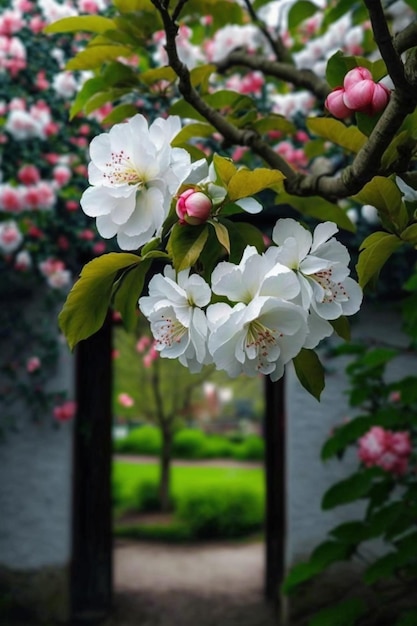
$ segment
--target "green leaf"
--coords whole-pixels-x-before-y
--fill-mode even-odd
[[[329,84],[329,86],[333,88],[342,86],[345,75],[349,70],[354,68],[357,65],[352,57],[346,57],[341,50],[332,55],[328,61],[326,69],[326,79]]]
[[[127,119],[132,117],[138,112],[138,108],[132,104],[120,104],[112,109],[111,113],[108,114],[102,121],[103,124],[114,124],[122,122]]]
[[[352,554],[352,545],[333,540],[329,540],[324,542],[315,548],[310,558],[310,562],[314,563],[317,567],[317,571],[322,571],[328,567],[331,564],[337,561],[346,560]]]
[[[74,285],[70,292],[59,316],[59,325],[66,338],[71,349],[81,340],[85,339],[98,331],[104,322],[110,302],[114,282],[119,271],[130,266],[140,263],[141,259],[137,255],[128,253],[108,253],[97,258],[85,265],[78,280]]]
[[[356,598],[351,598],[321,610],[308,622],[308,626],[337,626],[354,626],[359,622],[357,621],[367,610],[366,604],[362,599]]]
[[[315,351],[313,350],[308,350],[303,348],[293,360],[295,371],[300,382],[305,389],[318,400],[320,400],[320,396],[325,386],[324,373],[324,369]]]
[[[329,320],[329,322],[332,326],[337,334],[339,336],[346,341],[350,341],[351,337],[349,321],[344,315],[335,320]]]
[[[339,525],[330,531],[330,535],[334,537],[341,542],[353,545],[356,545],[365,540],[369,537],[368,529],[363,521],[351,521],[349,522],[345,522]]]
[[[359,259],[356,268],[360,285],[363,289],[371,280],[371,279],[378,275],[381,269],[390,256],[401,246],[401,240],[395,235],[379,231],[370,235],[362,242],[360,250]]]
[[[108,44],[106,45],[89,45],[86,49],[79,52],[76,56],[69,60],[66,66],[66,69],[71,70],[85,70],[99,68],[107,61],[114,60],[120,57],[127,57],[132,56],[133,52],[132,49],[125,46]]]
[[[389,225],[391,225],[400,232],[406,228],[408,221],[408,214],[405,206],[402,200],[402,194],[394,181],[388,178],[380,176],[376,176],[357,194],[352,198],[356,201],[362,204],[368,204],[374,206]]]
[[[363,574],[363,579],[366,584],[370,585],[382,579],[388,579],[394,576],[398,568],[407,563],[408,559],[407,555],[392,552],[376,560]]]
[[[291,31],[296,28],[299,24],[313,15],[318,11],[318,6],[307,0],[299,0],[298,2],[294,3],[288,13],[288,29]]]
[[[165,66],[157,68],[148,70],[140,74],[140,78],[141,82],[149,86],[153,84],[162,80],[172,83],[177,79],[176,75],[174,71],[171,67]]]
[[[97,15],[81,15],[83,16],[68,17],[60,19],[46,26],[44,30],[47,34],[86,31],[99,34],[115,28],[115,24],[112,19]]]
[[[252,171],[245,168],[241,168],[230,178],[227,188],[229,200],[233,201],[251,196],[267,188],[275,188],[281,184],[285,177],[280,171],[266,168],[258,168]]]
[[[209,222],[214,229],[218,240],[221,245],[225,248],[230,255],[230,240],[228,231],[226,226],[222,223],[216,220],[210,220]]]
[[[351,152],[356,153],[360,150],[367,141],[367,137],[355,126],[347,126],[342,122],[331,118],[319,117],[306,119],[306,123],[308,128],[311,132],[332,142]]]
[[[223,184],[223,186],[227,187],[231,179],[236,173],[237,169],[232,160],[228,158],[222,157],[216,154],[213,157],[213,161],[216,172]]]
[[[192,266],[198,261],[208,237],[208,227],[206,224],[198,226],[185,225],[176,223],[173,227],[167,248],[173,262],[174,267],[177,272]]]
[[[119,280],[113,298],[114,308],[121,314],[124,326],[129,331],[133,331],[137,325],[138,305],[138,300],[142,292],[145,280],[146,274],[152,264],[150,260],[144,260],[132,268],[127,269],[122,275]]]
[[[283,204],[291,206],[302,214],[311,216],[321,221],[331,221],[335,223],[340,227],[351,232],[355,232],[355,227],[348,217],[345,211],[336,204],[331,203],[318,196],[313,196],[308,198],[304,198],[284,193],[280,193],[276,198],[276,203],[279,205]]]
[[[396,621],[394,626],[415,626],[416,623],[417,625],[417,609],[410,609],[412,610],[408,610],[402,614],[398,620],[399,621]]]
[[[409,243],[412,243],[413,245],[417,245],[417,224],[413,224],[409,226],[401,233],[401,239]]]
[[[284,581],[282,587],[282,591],[287,594],[292,592],[298,585],[314,577],[317,573],[317,566],[310,562],[297,563],[293,568],[292,568],[287,576]]]
[[[243,222],[233,222],[224,218],[218,220],[227,227],[230,240],[230,255],[229,260],[233,263],[239,263],[242,257],[245,248],[249,245],[255,246],[258,252],[261,253],[265,250],[265,246],[262,233],[253,225]]]
[[[72,119],[81,111],[82,111],[88,100],[94,96],[99,92],[103,91],[106,87],[105,82],[102,77],[95,77],[86,81],[83,85],[81,89],[78,93],[71,107],[70,112],[70,119]]]
[[[213,64],[207,64],[205,65],[201,65],[194,68],[190,71],[190,76],[191,84],[195,87],[200,86],[203,93],[207,92],[208,89],[210,76],[216,71],[216,66]]]
[[[367,470],[354,474],[350,477],[339,482],[329,488],[325,493],[322,500],[322,510],[328,510],[334,508],[337,506],[349,503],[364,497],[368,492],[374,477],[374,473]]]
[[[171,144],[174,147],[182,147],[183,144],[196,137],[210,137],[215,131],[214,127],[208,124],[204,123],[197,123],[186,124],[181,130],[175,137]]]
[[[292,122],[288,120],[282,115],[270,113],[266,116],[256,120],[251,126],[255,130],[260,134],[267,133],[271,131],[279,131],[285,134],[295,134],[296,130],[296,126]]]

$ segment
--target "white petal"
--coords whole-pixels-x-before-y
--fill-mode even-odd
[[[272,238],[275,243],[280,246],[284,244],[285,240],[290,237],[296,239],[298,245],[299,255],[299,260],[302,260],[308,253],[310,249],[312,241],[311,233],[300,224],[291,218],[280,218],[273,229]]]
[[[336,224],[328,221],[317,225],[314,231],[313,235],[313,239],[311,249],[312,253],[320,246],[325,242],[329,240],[332,236],[338,232],[338,228]]]
[[[262,205],[258,201],[251,197],[245,198],[235,201],[235,204],[242,208],[245,212],[252,214],[256,214],[262,211],[263,209]]]

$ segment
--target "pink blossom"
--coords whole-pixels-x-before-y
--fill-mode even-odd
[[[150,368],[153,362],[159,357],[159,352],[154,348],[156,347],[152,346],[148,353],[145,355],[143,359],[143,363],[146,368]]]
[[[0,185],[0,209],[6,212],[12,213],[16,213],[20,212],[23,208],[23,199],[20,187],[19,189],[8,184]]]
[[[86,13],[96,13],[99,11],[99,7],[95,0],[79,0],[79,3],[78,3],[80,11]]]
[[[120,356],[120,351],[116,349],[113,349],[111,353],[111,358],[114,360],[118,359]]]
[[[381,83],[376,83],[371,79],[365,79],[355,83],[351,83],[349,87],[345,89],[343,97],[344,102],[347,107],[354,111],[361,112],[371,116],[383,110],[386,106],[390,97],[390,90]]]
[[[23,237],[16,222],[12,220],[0,222],[0,249],[3,253],[8,254],[15,251],[19,247],[23,240]]]
[[[118,396],[118,401],[120,405],[126,408],[130,408],[134,405],[134,401],[132,397],[129,394],[125,393],[120,393]]]
[[[38,356],[32,356],[27,359],[26,365],[26,369],[28,373],[33,373],[39,369],[40,369],[41,365],[41,362]]]
[[[180,223],[187,223],[193,225],[198,225],[204,223],[209,217],[213,206],[210,198],[202,192],[192,188],[191,188],[184,191],[178,198],[176,205],[176,210]]]
[[[346,74],[344,78],[343,84],[343,88],[346,90],[355,85],[359,82],[366,80],[373,80],[371,72],[367,68],[361,67],[355,67]]]
[[[79,233],[78,236],[81,240],[90,241],[94,240],[95,236],[94,232],[90,229],[85,229]]]
[[[77,211],[79,208],[79,204],[77,201],[73,200],[68,200],[65,204],[65,208],[69,211]]]
[[[25,271],[29,269],[32,265],[32,260],[30,255],[28,251],[26,250],[22,250],[17,253],[15,260],[14,266],[17,271]]]
[[[24,24],[20,11],[6,10],[0,15],[0,35],[10,36],[19,32],[23,28]]]
[[[150,336],[144,335],[137,341],[136,346],[136,350],[138,353],[142,353],[150,346],[151,342]]]
[[[401,401],[401,392],[397,391],[392,391],[389,395],[389,401],[395,403]]]
[[[403,475],[407,470],[409,457],[412,451],[412,446],[409,432],[396,432],[384,429],[378,426],[373,426],[365,435],[359,439],[358,456],[366,467],[378,466],[387,471],[397,475]]]
[[[28,164],[21,167],[18,172],[18,178],[21,183],[25,185],[30,185],[35,184],[39,182],[41,177],[39,170],[35,165]]]
[[[63,250],[69,250],[70,246],[70,243],[67,237],[60,235],[57,240],[57,244],[60,249]]]
[[[60,405],[55,406],[53,410],[53,415],[55,419],[59,422],[65,422],[69,421],[74,418],[76,412],[77,406],[74,401],[68,401]]]
[[[39,16],[34,16],[30,19],[29,23],[29,27],[32,32],[32,33],[37,34],[41,33],[45,27],[46,26],[46,22]]]
[[[104,241],[99,241],[94,244],[93,249],[92,249],[94,254],[98,256],[102,254],[106,251],[106,245]]]
[[[65,165],[57,165],[53,170],[53,176],[56,183],[61,187],[65,186],[70,181],[72,174],[70,168]]]
[[[352,110],[348,108],[344,101],[344,94],[345,92],[343,87],[339,87],[331,91],[327,97],[325,101],[325,106],[334,117],[341,119],[348,117],[352,114]]]

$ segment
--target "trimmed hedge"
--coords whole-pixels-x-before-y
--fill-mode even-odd
[[[256,435],[250,435],[239,441],[234,441],[225,436],[217,435],[206,435],[202,430],[185,428],[176,432],[173,439],[173,458],[194,460],[201,459],[224,458],[234,458],[238,460],[262,460],[264,456],[264,443],[262,438]],[[144,426],[133,429],[125,438],[114,441],[114,451],[117,453],[158,456],[161,450],[162,440],[160,430],[153,426]]]
[[[221,483],[214,483],[203,491],[199,490],[191,491],[178,498],[177,507],[178,520],[187,525],[191,536],[197,539],[204,539],[237,538],[261,529],[264,516],[262,495],[244,485],[239,484],[231,485],[225,485]]]

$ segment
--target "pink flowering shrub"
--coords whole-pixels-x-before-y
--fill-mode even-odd
[[[410,433],[406,432],[394,432],[383,428],[379,426],[374,426],[364,435],[358,441],[358,455],[360,459],[366,467],[380,467],[388,472],[395,474],[402,475],[407,471],[409,458],[412,450],[411,445]]]
[[[89,140],[101,129],[96,117],[78,117],[69,125],[69,110],[71,102],[82,84],[82,75],[66,71],[64,65],[78,44],[68,37],[40,35],[46,24],[66,15],[103,11],[108,3],[82,0],[71,2],[7,0],[0,10],[0,214],[0,298],[2,302],[0,314],[0,410],[3,425],[12,414],[14,403],[24,400],[28,414],[38,421],[49,414],[58,423],[73,418],[75,407],[60,390],[53,390],[48,382],[56,366],[59,342],[55,320],[50,322],[51,315],[56,316],[56,305],[65,296],[85,261],[110,249],[98,236],[95,228],[80,209],[79,200],[85,184]],[[30,324],[24,316],[25,311],[32,308],[32,297],[38,301]]]

